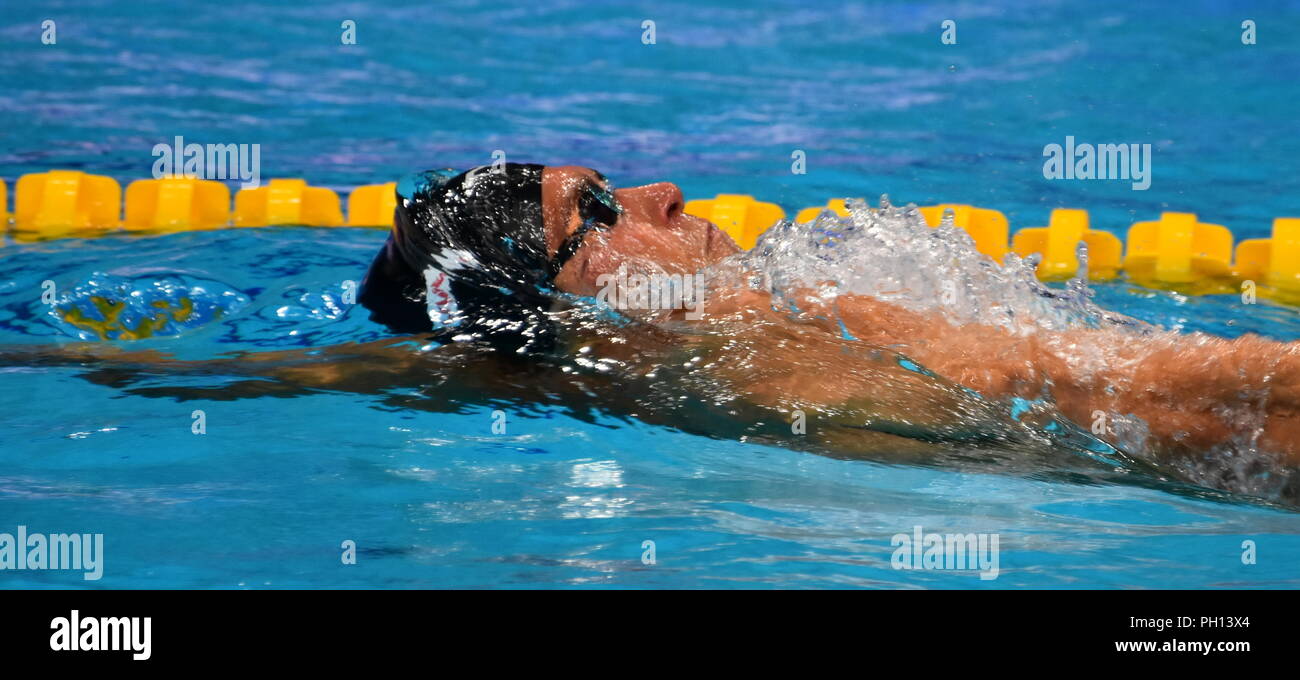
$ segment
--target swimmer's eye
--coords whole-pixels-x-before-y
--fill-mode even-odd
[[[564,265],[576,253],[588,231],[602,227],[611,227],[616,223],[623,209],[617,201],[608,185],[600,186],[593,183],[586,183],[578,200],[578,212],[583,224],[566,237],[551,260],[549,267],[549,278],[552,282],[558,276]]]
[[[623,210],[609,189],[593,184],[587,184],[579,199],[579,215],[584,223],[591,222],[599,225],[614,226]]]

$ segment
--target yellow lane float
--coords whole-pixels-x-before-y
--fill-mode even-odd
[[[136,231],[176,231],[213,229],[227,226],[230,220],[230,190],[221,182],[184,177],[138,180],[128,184],[125,196],[125,229]]]
[[[953,210],[953,225],[966,231],[973,239],[979,252],[983,253],[1000,263],[1008,250],[1009,226],[1007,218],[1000,211],[959,204],[942,204],[918,208],[931,228],[939,226],[945,210]]]
[[[1048,227],[1024,228],[1014,234],[1011,250],[1022,258],[1038,252],[1042,257],[1037,269],[1038,278],[1045,280],[1066,280],[1076,275],[1078,270],[1077,245],[1082,242],[1087,245],[1089,278],[1095,280],[1108,280],[1117,277],[1121,264],[1122,242],[1115,236],[1107,232],[1090,229],[1088,211],[1075,209],[1054,209],[1051,214]]]
[[[1185,284],[1203,280],[1228,277],[1231,273],[1232,233],[1222,225],[1199,222],[1195,214],[1189,213],[1166,212],[1156,221],[1139,222],[1132,225],[1128,231],[1127,252],[1123,265],[1126,272],[1135,280],[1154,282],[1160,284]]]
[[[122,196],[120,185],[112,178],[84,173],[80,171],[53,170],[45,173],[25,175],[19,178],[15,191],[15,230],[42,238],[53,238],[87,230],[110,230],[119,227]]]
[[[1237,279],[1257,281],[1286,292],[1300,294],[1300,218],[1278,218],[1273,221],[1271,239],[1248,239],[1239,243],[1236,250],[1234,275]]]
[[[272,179],[267,186],[241,190],[236,194],[234,226],[239,227],[253,227],[283,225],[297,225],[327,227],[344,225],[339,196],[332,189],[308,186],[305,179]]]
[[[713,199],[703,199],[688,201],[685,207],[685,213],[709,220],[731,236],[741,248],[748,249],[753,248],[760,234],[786,216],[784,212],[777,204],[756,201],[752,196],[735,194],[719,194]]]
[[[392,227],[396,203],[396,181],[383,184],[367,185],[355,188],[348,196],[348,226],[369,227]]]

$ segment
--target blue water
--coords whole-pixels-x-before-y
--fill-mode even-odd
[[[481,164],[503,149],[510,160],[593,165],[625,186],[668,178],[693,198],[740,191],[796,209],[839,195],[891,195],[897,203],[966,202],[1004,210],[1015,228],[1043,223],[1054,206],[1089,208],[1095,227],[1118,232],[1165,209],[1195,212],[1244,238],[1266,235],[1271,218],[1295,213],[1300,154],[1294,107],[1300,96],[1299,8],[1218,2],[1177,2],[1176,9],[1125,2],[851,3],[826,9],[799,2],[697,3],[326,3],[300,7],[173,2],[41,2],[7,7],[0,28],[0,178],[57,168],[79,168],[127,180],[149,176],[158,142],[260,143],[263,177],[296,176],[344,191],[416,168]],[[0,571],[0,587],[443,586],[480,587],[1295,587],[1300,584],[1300,514],[1234,495],[1188,493],[1159,484],[1070,482],[964,469],[885,465],[697,436],[639,422],[527,404],[481,403],[438,414],[406,407],[392,395],[325,393],[233,400],[159,397],[150,386],[214,384],[210,375],[134,379],[77,367],[6,365],[0,373],[0,531],[104,532],[105,576],[92,584],[69,572]],[[73,347],[71,331],[48,320],[39,299],[45,279],[70,292],[99,272],[110,281],[179,280],[247,298],[239,309],[177,336],[110,345],[203,360],[227,352],[323,347],[378,338],[383,334],[341,300],[384,236],[379,231],[283,228],[0,245],[0,348]],[[1167,326],[1231,336],[1253,330],[1285,341],[1300,338],[1300,314],[1293,308],[1146,291],[1122,283],[1099,288],[1102,305]],[[1152,189],[1132,192],[1126,182],[1046,181],[1041,174],[1043,146],[1070,135],[1082,141],[1153,144]],[[920,524],[928,532],[990,532],[1001,537],[1001,576],[989,582],[967,572],[894,570],[889,539]],[[1240,22],[1256,20],[1260,44],[1242,46]],[[942,20],[958,22],[958,44],[939,44]],[[43,19],[57,21],[57,45],[39,43]],[[344,19],[357,22],[358,45],[339,44]],[[357,565],[339,563],[344,540],[358,544]],[[789,172],[794,150],[807,153],[807,175]],[[207,434],[191,434],[192,410],[206,412]],[[506,436],[490,430],[498,407],[509,415]],[[1241,543],[1258,544],[1258,563],[1243,565]],[[656,21],[656,45],[641,44],[645,19]],[[656,564],[641,562],[646,540],[655,541]]]

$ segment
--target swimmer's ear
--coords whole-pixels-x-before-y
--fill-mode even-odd
[[[420,195],[427,195],[429,192],[444,188],[449,181],[460,173],[452,168],[433,169],[405,175],[396,183],[396,193],[399,200],[409,201]]]

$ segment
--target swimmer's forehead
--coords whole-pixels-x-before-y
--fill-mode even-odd
[[[605,187],[609,184],[608,178],[598,171],[586,166],[545,166],[544,171],[544,178],[567,184],[571,182],[589,181]]]
[[[612,190],[606,177],[594,169],[581,166],[546,166],[542,172],[543,224],[547,237],[548,252],[554,253],[564,238],[575,230],[578,224],[579,197],[584,187],[592,185]]]

